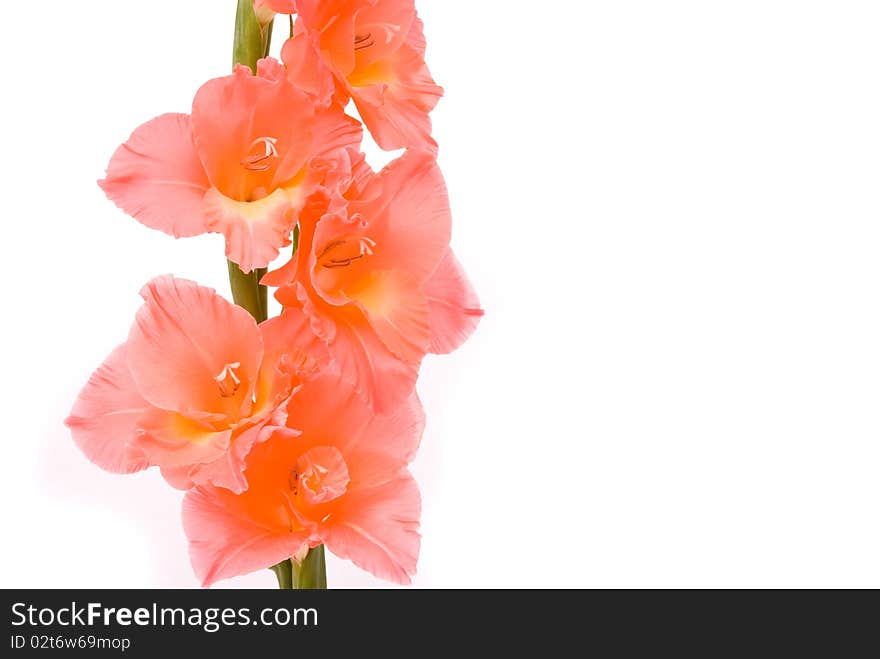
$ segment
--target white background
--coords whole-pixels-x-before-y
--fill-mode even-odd
[[[455,215],[453,243],[488,312],[475,337],[453,356],[427,358],[419,385],[430,420],[414,470],[424,495],[422,550],[416,587],[747,587],[880,587],[878,510],[880,438],[880,7],[876,2],[751,0],[721,1],[420,0],[432,71],[448,93],[433,116]],[[235,0],[45,1],[3,7],[2,178],[2,491],[0,586],[195,586],[179,521],[179,498],[153,471],[129,477],[107,475],[81,457],[61,423],[80,387],[113,346],[125,339],[144,282],[167,271],[228,292],[221,240],[217,235],[177,241],[139,225],[113,206],[95,185],[114,149],[139,123],[166,111],[187,111],[198,84],[228,71]],[[332,588],[385,585],[352,566],[331,558],[328,575]],[[221,585],[273,587],[275,578],[266,570]]]

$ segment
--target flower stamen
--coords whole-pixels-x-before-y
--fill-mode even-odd
[[[305,505],[316,505],[332,501],[343,495],[347,491],[350,481],[350,475],[343,456],[336,447],[319,446],[313,448],[301,455],[290,474],[289,479],[292,494],[300,499]]]
[[[234,370],[241,367],[240,361],[226,364],[218,375],[214,378],[219,387],[221,397],[227,398],[235,395],[241,383],[242,382]]]
[[[279,158],[277,147],[277,138],[271,137],[259,137],[250,144],[247,150],[250,154],[258,145],[263,145],[262,152],[252,153],[242,160],[240,164],[246,169],[252,171],[267,171],[271,166],[270,158]]]
[[[326,268],[335,268],[346,267],[355,261],[374,254],[373,249],[376,245],[375,241],[365,236],[358,237],[358,253],[353,255],[326,259],[321,265]],[[320,261],[323,257],[328,255],[332,251],[350,242],[342,239],[330,243],[322,249],[320,253],[316,255],[316,259]]]
[[[372,38],[372,33],[369,32],[364,35],[355,35],[354,48],[356,51],[371,47],[376,43]]]

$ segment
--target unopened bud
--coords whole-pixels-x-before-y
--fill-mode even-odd
[[[296,564],[300,567],[308,554],[309,550],[309,546],[307,542],[301,545],[301,546],[294,554],[291,558]]]
[[[261,4],[260,0],[256,0],[254,8],[256,17],[261,27],[265,27],[273,21],[276,13],[267,5]]]

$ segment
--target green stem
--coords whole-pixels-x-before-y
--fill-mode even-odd
[[[252,0],[238,0],[235,22],[233,53],[233,65],[245,64],[255,73],[258,60],[267,54],[271,41],[272,23],[261,27],[254,11]],[[258,323],[268,318],[268,293],[266,287],[259,285],[259,281],[265,273],[265,269],[258,269],[247,274],[243,273],[237,264],[228,261],[228,272],[234,302],[249,311]]]
[[[253,0],[238,0],[237,5],[233,50],[233,66],[240,64],[247,65],[255,74],[258,60],[268,55],[271,42],[273,22],[261,27],[254,12]],[[309,551],[301,566],[290,560],[283,561],[272,568],[278,578],[279,588],[326,589],[326,568],[323,545]],[[268,289],[258,283],[267,270],[258,269],[246,274],[234,263],[228,260],[228,270],[234,303],[244,308],[260,323],[268,318]],[[294,230],[294,252],[297,244],[298,233]]]
[[[256,17],[252,0],[238,0],[235,22],[235,32],[233,48],[233,65],[242,64],[251,68],[252,72],[256,73],[257,61],[266,55],[271,41],[272,23],[262,27]]]
[[[266,272],[266,268],[256,269],[246,274],[242,272],[238,265],[227,260],[228,272],[233,298],[236,304],[246,309],[259,323],[267,319],[268,315],[268,292],[266,287],[259,285],[259,281]]]
[[[284,560],[271,568],[275,573],[278,580],[279,589],[293,589],[293,581],[292,560]]]
[[[323,590],[327,589],[325,556],[323,544],[318,546],[310,550],[300,566],[293,561],[291,561],[293,568],[293,586],[297,589],[302,589]]]
[[[264,29],[262,36],[262,58],[268,57],[271,45],[272,39],[273,27],[274,23],[269,23]]]

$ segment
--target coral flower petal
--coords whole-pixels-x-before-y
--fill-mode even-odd
[[[192,105],[192,121],[195,144],[211,183],[224,196],[240,201],[251,201],[262,198],[297,174],[307,162],[312,144],[311,120],[314,110],[308,96],[283,78],[276,80],[271,68],[264,65],[259,69],[263,76],[255,76],[247,67],[237,66],[234,74],[206,82],[197,92]]]
[[[92,376],[77,398],[70,415],[64,423],[71,429],[75,443],[90,460],[105,470],[115,473],[132,473],[146,468],[150,464],[143,454],[130,444],[136,435],[137,423],[149,405],[138,393],[127,366],[125,344],[116,348]]]
[[[363,486],[376,486],[388,479],[376,481],[375,476],[368,478],[361,472],[357,457],[363,455],[380,455],[399,467],[406,466],[414,457],[425,426],[424,410],[417,395],[413,393],[392,411],[385,414],[376,414],[357,392],[338,374],[330,371],[302,387],[291,399],[288,411],[288,425],[302,430],[303,434],[295,440],[298,450],[305,451],[327,441],[327,435],[332,435],[334,445],[348,458],[353,481]]]
[[[433,272],[445,254],[451,235],[451,215],[447,190],[442,174],[432,153],[424,151],[410,151],[393,161],[369,182],[365,186],[358,199],[352,200],[348,213],[362,215],[369,224],[370,237],[377,243],[371,262],[374,269],[405,270],[420,283],[425,281]]]
[[[254,202],[236,201],[224,196],[212,187],[205,196],[205,225],[209,231],[222,233],[226,240],[226,257],[240,266],[243,272],[249,272],[256,268],[264,267],[277,257],[280,249],[290,244],[290,236],[294,213],[289,196],[284,190],[278,189],[269,196]]]
[[[428,301],[415,280],[405,273],[398,271],[373,271],[359,281],[356,288],[346,290],[347,295],[363,309],[372,328],[387,349],[399,359],[412,364],[418,364],[427,351],[431,339],[430,312]]]
[[[332,359],[346,380],[352,383],[361,394],[372,403],[376,411],[383,413],[391,411],[413,391],[418,374],[418,364],[399,359],[386,347],[375,330],[359,310],[347,308],[331,307],[319,299],[304,301],[302,309],[312,320],[312,327],[320,337],[326,341]]]
[[[430,113],[444,92],[434,82],[424,60],[425,44],[422,22],[417,18],[413,0],[301,0],[298,4],[299,13],[293,37],[299,39],[304,34],[308,36],[322,56],[328,69],[356,102],[360,115],[382,149],[418,148],[436,151],[436,144],[431,137]],[[305,53],[308,65],[302,70],[296,57],[304,55],[303,42],[281,54],[296,79],[301,79],[314,89],[316,68],[309,53]],[[344,102],[349,97],[337,91],[337,97]]]
[[[145,123],[136,129],[127,142],[119,147],[109,162],[106,178],[98,183],[110,199],[124,211],[147,226],[177,237],[194,236],[205,232],[202,208],[202,198],[210,185],[194,145],[190,117],[183,114],[165,114]]]
[[[356,155],[348,160],[349,186],[344,193],[345,204],[334,208],[332,197],[312,196],[299,216],[300,242],[298,252],[288,264],[266,276],[263,281],[280,286],[276,296],[285,308],[299,310],[310,318],[313,332],[327,344],[330,354],[344,376],[382,412],[387,412],[406,399],[414,386],[420,362],[432,344],[431,304],[423,288],[447,254],[452,222],[446,188],[433,154],[425,151],[409,151],[376,175]]]
[[[381,578],[400,584],[409,584],[415,572],[420,545],[420,536],[418,532],[421,503],[417,485],[411,475],[404,471],[400,476],[378,487],[353,491],[343,499],[323,530],[323,539],[328,549],[339,557],[349,559],[357,566]]]
[[[194,571],[203,586],[209,586],[218,580],[251,572],[272,566],[291,557],[310,536],[304,529],[292,533],[289,529],[268,527],[259,520],[252,518],[235,494],[221,488],[209,487],[198,487],[188,492],[183,501],[182,516],[184,529],[189,541],[189,552]]]
[[[141,291],[146,303],[138,312],[128,340],[128,364],[139,391],[151,404],[164,410],[175,411],[195,419],[209,420],[216,417],[240,417],[249,413],[262,353],[262,341],[258,327],[246,310],[229,302],[208,288],[202,287],[191,281],[164,276],[153,280]]]
[[[139,433],[133,444],[149,457],[151,464],[161,465],[163,468],[190,467],[194,464],[207,463],[221,458],[228,450],[232,435],[232,430],[217,431],[209,425],[191,419],[175,412],[171,412],[153,407],[139,421]]]
[[[265,568],[296,554],[301,547],[325,543],[332,551],[383,578],[407,584],[415,571],[419,545],[418,531],[420,502],[417,486],[405,467],[413,455],[424,427],[424,414],[415,395],[391,415],[376,415],[345,381],[331,371],[305,384],[291,397],[287,428],[275,428],[269,438],[251,448],[245,473],[249,488],[238,494],[213,486],[198,486],[188,492],[184,500],[184,526],[196,575],[207,585],[223,578]]]
[[[260,324],[264,347],[263,367],[260,372],[261,386],[270,387],[269,382],[278,376],[280,367],[305,380],[316,376],[329,365],[330,359],[326,345],[313,332],[308,318],[298,309],[285,310],[282,315],[271,318]]]
[[[320,45],[316,35],[303,29],[301,23],[297,23],[293,35],[283,44],[281,56],[286,65],[288,77],[297,87],[305,91],[315,98],[318,104],[324,106],[329,104],[337,87],[331,70],[320,54]]]
[[[307,197],[319,186],[341,150],[359,143],[362,135],[361,125],[336,106],[317,108],[312,96],[289,81],[280,63],[270,57],[258,62],[256,76],[245,66],[238,66],[232,75],[208,81],[198,91],[193,102],[192,120],[194,140],[212,187],[204,197],[205,229],[225,235],[228,257],[246,272],[266,266],[277,256],[280,249],[288,245],[297,213]]]
[[[196,446],[196,450],[190,452],[191,462],[178,467],[170,466],[162,470],[162,474],[171,485],[180,489],[187,490],[197,483],[209,483],[236,493],[243,492],[248,488],[248,482],[244,476],[245,464],[248,455],[255,445],[269,438],[274,430],[273,426],[254,425],[236,434],[233,439],[231,431],[206,436],[207,441],[214,446]],[[218,451],[212,456],[210,452],[215,446]],[[188,439],[192,444],[194,435],[189,435]]]
[[[436,151],[436,143],[431,136],[431,120],[429,114],[443,95],[443,89],[435,83],[424,60],[424,40],[421,21],[416,19],[406,43],[399,47],[393,56],[387,59],[381,59],[359,68],[359,74],[349,78],[351,93],[360,114],[377,144],[383,149],[390,150],[406,147],[417,147]],[[413,47],[412,43],[419,44],[421,48]]]
[[[425,412],[417,395],[414,391],[406,401],[391,413],[383,415],[373,415],[369,424],[352,444],[345,447],[346,451],[351,454],[380,452],[397,456],[407,464],[414,459],[425,427]],[[370,479],[367,484],[376,485],[381,483]]]
[[[462,267],[450,248],[436,270],[423,287],[430,309],[430,317],[431,341],[429,351],[436,354],[445,354],[453,351],[463,344],[475,330],[484,313],[481,307],[477,296]]]
[[[356,34],[354,48],[357,69],[364,69],[374,62],[386,60],[394,56],[407,37],[416,18],[416,12],[413,0],[375,0],[368,6],[358,11],[355,15]],[[352,44],[348,44],[349,50],[352,49]],[[348,1],[342,4],[348,5]]]
[[[330,344],[331,355],[341,370],[373,404],[377,412],[387,412],[392,409],[413,390],[418,374],[418,365],[402,361],[394,356],[381,341],[374,330],[367,324],[350,324],[342,323],[337,328],[336,336]]]
[[[342,76],[348,75],[355,66],[355,15],[370,5],[375,4],[375,0],[297,0],[298,18],[311,32],[320,35],[322,49]]]

